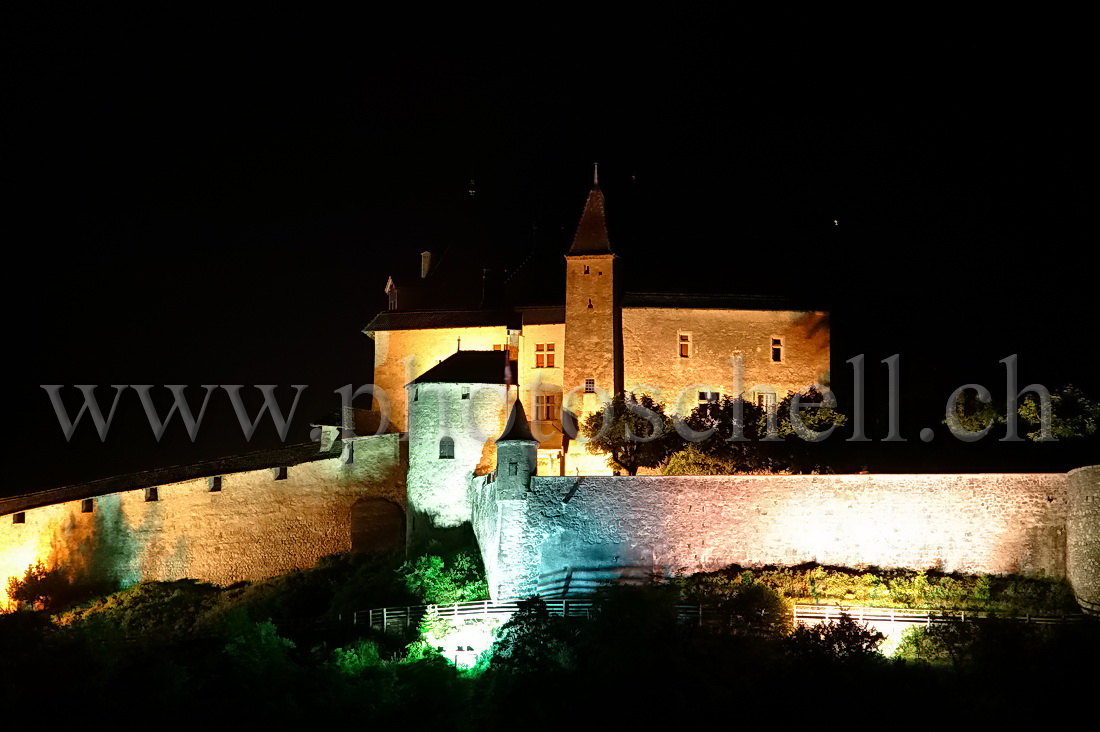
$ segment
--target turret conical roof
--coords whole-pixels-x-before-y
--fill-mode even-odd
[[[513,405],[503,434],[498,438],[497,442],[512,441],[524,441],[537,442],[533,436],[524,410],[521,401],[517,398]]]

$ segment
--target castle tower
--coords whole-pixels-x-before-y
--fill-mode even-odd
[[[536,474],[538,441],[533,436],[521,400],[517,398],[512,405],[508,421],[502,434],[496,442],[497,469],[492,488],[492,530],[482,533],[478,537],[492,597],[498,599],[528,597],[537,590],[533,579],[538,577],[538,561],[537,554],[519,549],[532,540],[530,531],[531,521],[529,500],[532,477]]]
[[[562,410],[574,416],[578,430],[586,416],[599,409],[602,402],[623,390],[622,334],[620,304],[615,274],[616,255],[610,249],[603,194],[598,183],[598,175],[594,173],[593,183],[571,247],[566,257],[566,285],[563,389],[566,395]],[[605,460],[587,454],[584,448],[571,441],[566,468],[569,474],[579,468],[583,472],[607,472]],[[563,420],[563,427],[569,437],[570,427]]]
[[[496,437],[504,428],[508,398],[514,389],[509,383],[517,368],[506,351],[457,351],[407,385],[409,436],[409,462],[407,484],[407,541],[411,547],[430,540],[460,543],[469,537],[471,510],[467,495],[469,477],[490,473],[496,464]]]
[[[497,481],[502,495],[512,495],[519,496],[526,492],[531,476],[536,473],[538,441],[533,436],[521,401],[517,398],[513,404],[504,432],[496,441],[497,453]]]

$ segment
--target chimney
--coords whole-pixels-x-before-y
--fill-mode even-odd
[[[421,277],[422,279],[427,277],[430,268],[431,260],[431,251],[425,251],[421,253]]]

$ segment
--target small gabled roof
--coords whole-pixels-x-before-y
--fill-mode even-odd
[[[537,442],[532,433],[524,410],[521,401],[517,398],[513,405],[503,434],[498,438],[497,443],[508,441],[522,441]]]
[[[456,352],[406,385],[427,383],[482,384],[517,384],[517,362],[509,358],[509,351],[478,351],[471,350]]]

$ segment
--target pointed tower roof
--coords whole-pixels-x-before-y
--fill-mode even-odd
[[[498,438],[497,442],[510,441],[521,441],[538,442],[533,436],[524,410],[521,401],[517,398],[513,405],[503,434]]]
[[[588,196],[583,213],[572,244],[567,256],[573,255],[612,254],[609,243],[605,213],[604,198],[598,183],[598,165],[594,169],[593,184]]]

